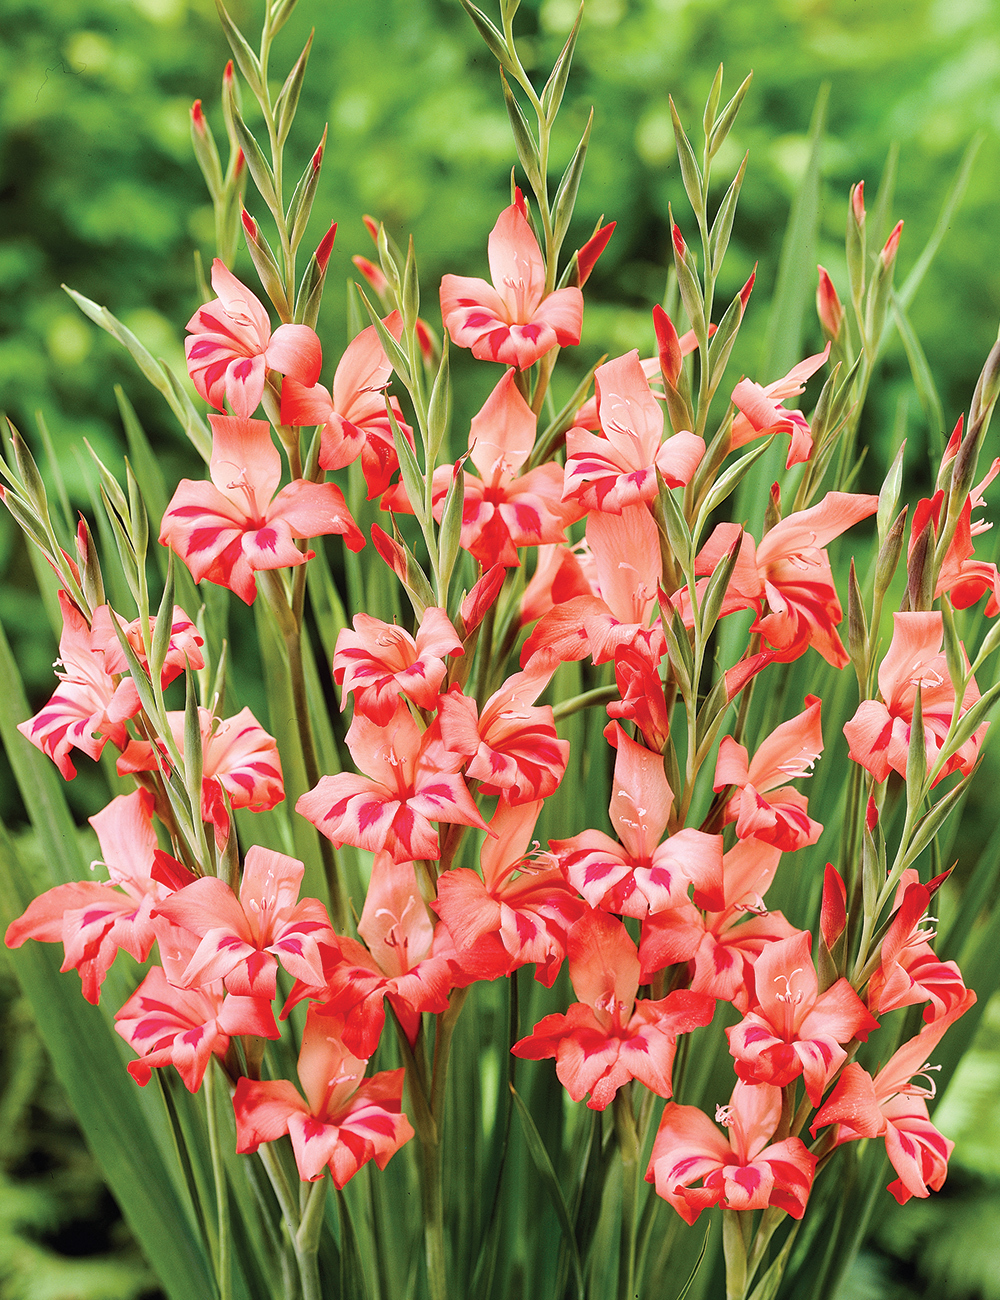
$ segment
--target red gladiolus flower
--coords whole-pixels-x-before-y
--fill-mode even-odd
[[[781,1117],[781,1089],[767,1085],[751,1086],[741,1081],[736,1084],[729,1105],[717,1107],[716,1118],[728,1132],[725,1138],[708,1117],[696,1107],[667,1102],[657,1134],[646,1178],[688,1224],[693,1224],[705,1208],[721,1203],[728,1209],[743,1211],[776,1207],[801,1220],[810,1192],[817,1159],[796,1136],[768,1145]],[[701,1179],[701,1187],[691,1186]]]
[[[192,333],[184,342],[190,376],[199,394],[219,411],[224,411],[224,399],[228,399],[234,415],[242,419],[250,419],[260,403],[268,369],[286,375],[309,387],[320,377],[321,347],[314,330],[303,324],[283,324],[272,333],[267,312],[257,297],[236,279],[219,258],[213,260],[211,279],[218,298],[199,308],[185,327]]]
[[[536,1060],[556,1057],[556,1074],[575,1102],[590,1092],[589,1108],[603,1111],[623,1084],[636,1077],[661,1098],[672,1094],[671,1073],[678,1035],[709,1023],[714,1012],[714,998],[681,989],[658,1001],[635,1000],[641,974],[636,949],[623,924],[604,912],[588,911],[568,932],[567,951],[573,988],[581,1000],[571,1005],[566,1014],[556,1013],[546,1017],[511,1049],[517,1057]]]
[[[289,1080],[257,1081],[240,1078],[234,1097],[238,1153],[254,1153],[261,1143],[289,1134],[301,1180],[317,1181],[329,1165],[335,1186],[341,1190],[362,1165],[373,1159],[382,1170],[395,1152],[413,1136],[413,1129],[401,1109],[404,1069],[380,1072],[365,1080],[366,1061],[353,1056],[342,1043],[343,1016],[315,1003],[309,1010],[298,1061],[298,1071],[306,1100]]]
[[[255,572],[301,565],[314,554],[297,549],[293,539],[340,533],[351,550],[358,551],[366,544],[336,485],[295,480],[275,495],[281,476],[280,456],[266,421],[209,416],[214,432],[210,482],[181,479],[163,519],[159,541],[172,549],[186,563],[197,583],[205,579],[227,587],[250,605],[256,598]]]
[[[492,285],[481,279],[448,274],[443,277],[440,292],[442,319],[455,345],[471,348],[476,358],[501,362],[524,370],[555,346],[578,345],[582,324],[583,298],[579,288],[569,287],[545,294],[545,266],[538,244],[524,214],[523,198],[518,190],[517,201],[501,213],[488,241]]]

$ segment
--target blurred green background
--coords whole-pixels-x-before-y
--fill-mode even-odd
[[[788,212],[807,162],[809,124],[821,85],[830,83],[817,257],[846,292],[843,237],[848,187],[864,178],[871,204],[888,156],[899,147],[892,216],[906,218],[897,282],[910,271],[966,149],[979,131],[983,140],[965,197],[911,311],[950,427],[967,402],[1000,318],[1000,141],[1000,7],[987,0],[589,0],[555,146],[555,168],[563,167],[594,105],[594,132],[569,249],[584,241],[602,212],[620,224],[590,283],[579,367],[635,346],[652,351],[650,308],[664,293],[669,204],[683,231],[692,227],[675,158],[667,96],[671,93],[693,136],[713,73],[721,60],[730,92],[751,68],[755,79],[736,128],[717,161],[720,183],[727,182],[746,149],[751,157],[719,300],[732,295],[759,261],[758,280],[733,367],[765,384],[778,376],[758,370]],[[165,406],[114,342],[83,318],[59,287],[64,282],[112,309],[151,349],[183,372],[183,325],[198,304],[192,254],[212,257],[212,211],[189,146],[189,108],[200,97],[219,141],[224,138],[218,99],[226,47],[210,0],[0,0],[0,407],[37,446],[36,411],[46,419],[74,506],[89,505],[84,437],[112,464],[124,445],[112,385],[124,385],[171,478],[195,468]],[[429,320],[439,326],[433,291],[442,273],[484,274],[486,235],[508,198],[512,145],[494,64],[456,0],[300,0],[276,47],[281,78],[315,25],[315,46],[291,144],[290,174],[305,164],[329,122],[329,141],[306,254],[334,218],[340,223],[320,329],[330,365],[346,341],[342,289],[352,275],[351,254],[373,252],[360,215],[371,211],[399,238],[414,233]],[[6,997],[0,1117],[0,1293],[4,1299],[139,1296],[150,1279],[124,1244],[17,1002]],[[1000,1227],[1000,1126],[993,1115],[1000,1086],[1000,1016],[990,1015],[946,1112],[960,1148],[944,1195],[887,1217],[849,1280],[846,1297],[1000,1296],[994,1249]],[[54,647],[17,530],[0,511],[0,613],[38,704],[50,693]],[[865,419],[872,450],[867,481],[879,482],[890,445],[904,431],[910,436],[910,487],[925,485],[928,430],[898,342],[882,364]],[[576,16],[575,0],[524,0],[517,18],[525,66],[548,69]],[[21,813],[9,777],[0,771],[0,811],[16,824]],[[256,30],[257,4],[235,0],[230,11],[244,30]],[[988,806],[972,810],[971,838],[986,839],[994,816]],[[809,312],[803,351],[818,351],[822,340]],[[244,251],[236,269],[252,276]]]

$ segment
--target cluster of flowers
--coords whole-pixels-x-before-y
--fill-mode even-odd
[[[303,864],[258,846],[247,850],[238,892],[220,877],[199,875],[158,847],[154,815],[173,833],[158,777],[185,748],[184,714],[171,715],[172,745],[149,733],[114,621],[142,667],[148,663],[143,630],[102,605],[89,621],[63,592],[62,682],[47,706],[20,729],[71,778],[73,746],[96,758],[109,740],[140,787],[92,818],[110,880],[62,885],[39,897],[6,933],[7,944],[60,940],[92,1003],[119,947],[144,962],[156,942],[160,959],[116,1017],[119,1032],[139,1054],[129,1068],[140,1084],[168,1063],[196,1091],[213,1054],[230,1070],[240,1151],[289,1133],[303,1180],[331,1171],[338,1188],[368,1159],[382,1166],[413,1131],[401,1108],[404,1069],[364,1076],[385,1024],[385,999],[412,1045],[423,1013],[445,1012],[451,991],[534,963],[538,980],[551,987],[565,957],[578,1002],[544,1019],[512,1049],[520,1058],[552,1058],[570,1096],[602,1111],[630,1079],[669,1099],[677,1038],[711,1022],[719,999],[743,1015],[727,1032],[737,1083],[713,1122],[696,1107],[667,1103],[646,1178],[689,1223],[709,1204],[747,1211],[773,1205],[801,1218],[817,1164],[836,1144],[882,1135],[898,1177],[890,1189],[900,1202],[942,1185],[951,1144],[929,1122],[923,1076],[941,1035],[974,1001],[954,963],[936,959],[923,921],[936,886],[904,871],[878,959],[862,979],[819,979],[810,936],[763,902],[783,855],[815,843],[822,829],[791,782],[806,775],[823,748],[818,698],[770,734],[752,755],[731,735],[718,746],[713,812],[700,827],[681,825],[663,761],[670,726],[661,673],[668,646],[664,613],[695,628],[713,573],[732,566],[718,612],[753,610],[756,646],[725,674],[727,704],[770,662],[788,663],[812,647],[837,668],[850,662],[836,629],[843,618],[825,546],[878,508],[877,497],[832,491],[817,504],[777,519],[759,542],[735,524],[719,524],[695,557],[696,582],[663,592],[661,538],[652,510],[660,487],[689,485],[705,454],[704,440],[684,429],[664,439],[663,401],[676,392],[682,357],[697,345],[657,309],[658,358],[643,362],[635,350],[596,368],[596,392],[567,432],[565,464],[534,461],[537,421],[522,375],[554,348],[579,342],[584,298],[577,284],[546,293],[544,263],[520,195],[500,216],[488,243],[492,282],[446,275],[440,290],[443,320],[453,342],[505,371],[475,419],[460,462],[434,469],[430,506],[439,523],[460,470],[464,487],[460,540],[482,571],[455,618],[433,603],[419,610],[415,635],[360,612],[336,642],[333,677],[355,709],[346,742],[358,771],[323,776],[296,806],[330,841],[372,851],[374,868],[356,939],[335,932],[322,902],[298,898]],[[309,326],[285,324],[272,332],[264,306],[217,260],[211,277],[218,296],[188,323],[187,360],[196,389],[214,408],[211,483],[180,482],[159,534],[193,573],[253,602],[258,572],[305,564],[308,538],[337,533],[354,550],[365,543],[335,484],[296,478],[278,492],[282,464],[267,421],[253,418],[267,390],[279,397],[282,426],[321,426],[320,472],[361,460],[370,496],[397,513],[415,509],[397,473],[401,438],[414,441],[397,402],[384,396],[392,368],[374,324],[349,344],[328,390],[319,383],[321,347]],[[940,612],[901,612],[877,677],[881,699],[864,701],[846,729],[851,757],[882,782],[892,769],[905,776],[919,691],[929,773],[970,772],[986,727],[949,750],[950,727],[980,697],[972,676],[957,707]],[[563,779],[569,750],[541,696],[562,661],[613,662],[617,690],[605,735],[616,752],[609,814],[617,839],[592,828],[541,849],[531,841],[541,807]],[[278,749],[247,710],[224,721],[202,709],[202,816],[225,846],[233,808],[268,809],[284,797]],[[527,635],[519,668],[480,704],[464,690],[480,625],[525,546],[539,549],[519,610]],[[790,434],[789,465],[809,460],[813,440],[804,415],[783,405],[826,360],[829,347],[766,388],[744,379],[735,387],[731,448],[773,434]],[[280,1015],[309,1000],[298,1065],[301,1086],[242,1074],[232,1038],[273,1039],[277,964],[296,981]],[[971,491],[936,584],[958,604],[1000,599],[997,569],[972,559],[972,515],[986,483]],[[925,1002],[925,1026],[873,1076],[850,1058],[888,1012]],[[176,609],[161,681],[203,664],[198,629]],[[819,941],[829,955],[848,923],[845,884],[827,868]],[[463,827],[485,832],[478,871],[453,865]],[[373,528],[378,554],[406,581],[411,559],[399,541]],[[939,524],[942,492],[914,513],[911,550]],[[606,226],[576,256],[581,285],[611,235]],[[789,1099],[800,1075],[809,1105],[794,1116]],[[810,1151],[798,1135],[814,1110],[811,1133],[827,1135]],[[386,336],[399,340],[403,325],[397,312],[383,320]],[[586,516],[585,541],[571,545],[566,529]],[[961,427],[949,443],[946,464],[961,451]],[[497,799],[488,822],[476,800]]]

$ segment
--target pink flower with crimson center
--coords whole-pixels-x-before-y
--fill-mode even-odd
[[[306,325],[286,323],[272,333],[268,314],[257,297],[236,279],[219,258],[213,260],[211,279],[218,298],[198,309],[186,326],[191,335],[184,342],[190,376],[200,396],[221,412],[227,398],[234,415],[244,420],[252,417],[260,402],[269,369],[311,387],[319,378],[322,348],[314,331]]]
[[[663,840],[674,795],[665,776],[662,756],[631,740],[617,725],[613,739],[617,749],[609,814],[620,843],[592,828],[566,840],[551,841],[550,846],[567,878],[592,907],[637,918],[684,904],[693,884],[695,903],[704,908],[722,907],[723,844],[721,835],[710,835],[688,827]]]
[[[144,790],[114,799],[102,812],[89,819],[97,834],[110,879],[104,883],[96,881],[72,882],[54,887],[33,900],[24,913],[9,925],[4,941],[8,947],[20,947],[29,937],[44,942],[62,942],[64,950],[63,972],[76,967],[80,975],[84,998],[97,1005],[102,983],[119,949],[127,951],[139,963],[146,960],[156,936],[151,911],[172,892],[153,875],[158,858],[179,867],[159,851],[151,817],[153,798]]]
[[[944,632],[942,616],[938,611],[894,613],[893,641],[877,672],[881,700],[864,700],[843,729],[850,745],[849,756],[882,782],[892,769],[906,778],[912,719],[918,688],[920,692],[928,773],[939,760],[954,717],[956,694],[942,646]],[[958,770],[967,775],[975,765],[988,724],[984,723],[946,759],[933,784]],[[970,676],[961,701],[960,714],[966,712],[981,696],[974,678]]]
[[[250,605],[257,595],[255,572],[301,565],[314,554],[299,549],[293,540],[331,534],[343,535],[348,548],[358,552],[366,542],[349,512],[337,485],[296,479],[277,492],[281,474],[280,454],[272,441],[269,422],[210,415],[214,435],[210,470],[212,482],[181,480],[163,518],[159,540],[185,562],[197,583],[205,579],[227,587]]]
[[[287,376],[282,386],[281,423],[293,426],[322,425],[319,464],[325,470],[338,470],[360,457],[370,500],[383,493],[398,465],[391,422],[387,413],[385,392],[393,370],[373,325],[369,326],[348,344],[334,375],[331,392],[320,384],[308,387]],[[413,445],[413,435],[396,398],[390,398],[390,406],[402,435]],[[382,323],[398,342],[402,333],[402,318],[394,311]]]
[[[300,797],[295,808],[337,846],[346,842],[374,852],[387,850],[397,862],[440,858],[438,834],[431,826],[435,821],[487,828],[459,772],[464,762],[463,754],[451,752],[442,740],[437,720],[422,733],[404,703],[399,702],[387,725],[379,726],[357,713],[345,739],[356,765],[368,776],[346,772],[323,776],[315,788]]]
[[[901,876],[895,901],[894,916],[882,942],[880,965],[870,978],[867,994],[868,1006],[874,1014],[884,1014],[894,1009],[927,1001],[923,1019],[929,1022],[949,1013],[953,1006],[965,999],[966,990],[960,970],[954,961],[941,962],[935,955],[929,943],[936,936],[931,924],[936,919],[928,915],[931,900],[947,873],[924,885],[920,883],[915,869],[907,869]]]
[[[128,661],[112,621],[117,623],[135,656],[148,674],[147,648],[140,618],[128,622],[108,605],[102,605],[94,610],[91,622],[91,645],[93,650],[103,654],[105,670],[112,675],[129,673]],[[164,688],[188,667],[197,670],[204,668],[204,658],[201,651],[204,641],[194,623],[179,606],[174,606],[171,622],[171,631],[161,671],[161,684]],[[156,617],[149,618],[149,632],[152,639],[157,623]]]
[[[727,803],[724,814],[725,823],[735,821],[738,839],[756,838],[773,844],[785,853],[817,842],[823,826],[808,817],[806,797],[785,784],[786,780],[806,777],[823,748],[820,720],[821,700],[809,694],[806,698],[807,709],[779,726],[763,741],[750,762],[746,749],[729,736],[723,738],[720,746],[713,788],[718,791],[734,785],[738,791]]]
[[[604,1110],[624,1084],[636,1077],[658,1096],[669,1097],[672,1092],[671,1074],[677,1035],[710,1023],[716,1001],[707,995],[680,988],[659,1001],[635,1000],[641,971],[635,947],[623,924],[604,912],[588,911],[569,930],[567,949],[571,980],[579,1001],[570,1006],[566,1014],[554,1013],[537,1023],[532,1033],[511,1048],[517,1057],[536,1060],[555,1057],[557,1076],[575,1102],[590,1092],[589,1108]]]
[[[836,1145],[863,1138],[884,1137],[888,1156],[898,1176],[887,1188],[901,1205],[914,1196],[925,1199],[931,1190],[939,1190],[946,1177],[948,1160],[954,1145],[931,1124],[926,1101],[935,1096],[936,1088],[930,1072],[940,1067],[932,1066],[929,1058],[947,1029],[976,1002],[976,994],[969,990],[948,1011],[925,1027],[918,1035],[899,1048],[874,1078],[856,1062],[846,1066],[831,1095],[817,1114],[810,1130],[814,1134],[825,1125],[836,1124]]]
[[[525,369],[554,347],[579,344],[584,300],[579,288],[567,287],[547,294],[545,265],[536,239],[526,219],[523,197],[518,189],[515,202],[501,213],[487,241],[492,285],[479,278],[445,275],[442,280],[440,294],[443,322],[456,346],[471,348],[475,357]]]
[[[305,867],[300,861],[255,845],[247,851],[238,898],[219,877],[203,877],[176,891],[156,908],[154,916],[190,932],[200,940],[177,982],[184,987],[201,986],[221,979],[230,993],[245,997],[262,997],[270,1001],[275,997],[278,959],[290,975],[314,985],[322,982],[321,943],[335,948],[337,942],[325,908],[318,899],[297,899]]]
[[[878,1022],[871,1016],[846,979],[841,978],[821,995],[811,956],[811,934],[804,931],[765,946],[753,965],[754,990],[748,1013],[740,1023],[726,1032],[737,1075],[747,1083],[768,1083],[784,1088],[801,1074],[809,1100],[817,1107],[831,1079],[848,1057],[842,1046],[855,1038],[865,1041]]]
[[[270,1142],[288,1133],[301,1180],[316,1181],[329,1166],[335,1186],[341,1190],[358,1169],[372,1159],[383,1170],[394,1153],[413,1136],[413,1129],[401,1109],[404,1069],[380,1072],[365,1080],[367,1061],[353,1056],[342,1042],[343,1016],[317,1003],[309,1008],[298,1060],[298,1073],[305,1099],[288,1079],[262,1082],[240,1078],[233,1099],[239,1153],[254,1153],[262,1142]]]
[[[729,1105],[716,1107],[716,1120],[726,1131],[725,1137],[699,1108],[667,1102],[655,1140],[646,1178],[688,1224],[693,1224],[705,1208],[718,1204],[737,1211],[763,1210],[772,1205],[801,1220],[807,1202],[817,1161],[797,1136],[770,1143],[782,1115],[781,1089],[767,1085],[751,1086],[741,1081],[736,1084]]]

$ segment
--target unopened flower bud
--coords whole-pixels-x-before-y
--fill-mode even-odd
[[[378,234],[380,223],[368,214],[363,214],[362,220],[367,230],[373,241],[377,246],[378,238]]]
[[[659,355],[660,368],[665,382],[672,388],[676,388],[678,378],[681,372],[683,358],[678,336],[675,327],[666,312],[657,304],[652,313]]]
[[[388,291],[388,282],[383,272],[369,260],[360,255],[355,255],[352,259],[353,264],[380,297]]]
[[[259,226],[245,208],[241,208],[241,221],[248,238],[252,243],[257,243],[259,239]]]
[[[617,224],[613,221],[602,227],[598,221],[598,228],[592,236],[577,253],[577,286],[581,287],[585,284],[598,260],[606,247]]]
[[[819,279],[816,297],[817,314],[826,337],[835,341],[839,334],[843,316],[843,308],[836,290],[825,267],[818,265]]]
[[[845,929],[847,920],[846,909],[846,887],[842,878],[832,864],[828,863],[825,870],[821,909],[820,929],[822,937],[828,949],[832,950],[837,940]]]
[[[315,255],[316,261],[321,272],[325,273],[332,251],[337,229],[337,222],[333,222],[317,248]]]
[[[880,259],[883,266],[887,269],[891,268],[896,256],[902,229],[904,223],[901,219],[894,228],[880,253]]]
[[[202,108],[202,101],[198,99],[193,102],[190,112],[192,125],[193,129],[201,135],[205,135],[207,128],[204,114]]]
[[[757,270],[757,264],[756,262],[750,276],[740,291],[739,296],[741,304],[741,316],[745,311],[755,282]]]
[[[440,352],[439,344],[434,334],[424,320],[418,317],[415,324],[415,333],[417,342],[424,360],[429,365],[435,364]]]
[[[672,224],[671,229],[671,234],[675,250],[678,256],[682,260],[686,260],[687,254],[687,248],[682,234],[679,228],[676,224]]]
[[[853,187],[850,194],[850,199],[855,221],[859,226],[863,225],[866,215],[864,200],[864,181],[862,180]]]
[[[462,602],[460,608],[460,616],[464,629],[464,633],[467,637],[481,622],[487,611],[495,602],[506,577],[506,570],[502,565],[498,564],[490,568],[476,583]]]

